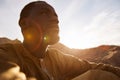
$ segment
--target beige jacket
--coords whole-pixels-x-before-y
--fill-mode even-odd
[[[69,80],[81,74],[82,74],[87,71],[93,69],[98,69],[108,71],[113,73],[120,77],[120,69],[109,65],[101,64],[90,63],[90,62],[79,59],[73,56],[61,53],[59,50],[53,49],[48,49],[47,53],[46,54],[45,58],[41,59],[39,59],[31,55],[29,51],[28,52],[22,44],[23,43],[17,43],[11,44],[13,43],[10,43],[6,44],[1,44],[0,47],[0,73],[2,73],[11,68],[15,66],[19,66],[21,72],[25,73],[25,74],[27,78],[31,78],[32,77],[37,79],[38,80]]]

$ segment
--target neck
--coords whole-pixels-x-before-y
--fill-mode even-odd
[[[44,58],[46,54],[47,50],[47,45],[42,45],[44,46],[39,47],[36,51],[32,52],[32,56],[33,55],[38,58]]]
[[[36,49],[37,50],[32,51],[33,48],[28,45],[24,42],[23,43],[24,47],[34,56],[38,58],[44,58],[46,54],[48,45],[42,44],[43,45],[39,45],[41,46]]]

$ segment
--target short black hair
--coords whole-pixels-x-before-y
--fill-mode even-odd
[[[20,20],[21,20],[29,16],[31,11],[34,7],[39,6],[41,9],[45,7],[50,7],[54,9],[53,7],[44,1],[33,1],[35,2],[31,2],[25,6],[22,10],[20,14],[19,24],[20,26]]]

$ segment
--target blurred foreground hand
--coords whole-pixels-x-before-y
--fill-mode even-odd
[[[12,68],[11,68],[4,72],[0,74],[0,80],[26,80],[26,77],[24,73],[20,72],[20,70],[19,66],[17,66]]]

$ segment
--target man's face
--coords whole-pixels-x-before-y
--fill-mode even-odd
[[[53,8],[49,7],[48,8],[46,7],[42,9],[41,9],[38,7],[34,7],[31,11],[30,15],[29,19],[30,18],[32,22],[30,23],[32,23],[32,27],[27,29],[26,28],[25,34],[30,32],[33,36],[34,38],[32,42],[36,41],[34,42],[37,42],[32,44],[37,44],[38,41],[40,43],[41,42],[40,39],[42,39],[42,43],[43,42],[49,45],[50,45],[54,44],[59,41],[59,34],[58,36],[59,32],[59,28],[58,23],[59,23],[58,18]],[[24,38],[28,38],[26,37],[28,36],[24,37]],[[32,31],[33,30],[35,31]],[[29,36],[28,37],[29,39]]]

